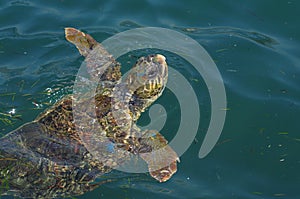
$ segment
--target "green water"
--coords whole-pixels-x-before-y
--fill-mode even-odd
[[[181,157],[181,162],[178,166],[178,171],[171,180],[165,183],[158,183],[145,174],[124,174],[116,172],[112,174],[116,180],[77,198],[202,198],[209,199],[226,198],[244,199],[248,198],[267,199],[279,198],[294,199],[300,197],[300,158],[298,153],[300,149],[300,138],[298,118],[300,111],[300,93],[298,88],[300,71],[299,62],[300,27],[298,17],[300,10],[300,1],[218,1],[140,0],[124,1],[120,0],[100,1],[33,1],[17,0],[15,1],[0,1],[0,114],[0,133],[4,135],[21,125],[32,120],[43,110],[72,90],[73,81],[83,59],[79,55],[75,48],[65,41],[63,28],[67,26],[76,27],[89,33],[101,41],[120,32],[134,28],[151,26],[168,28],[186,34],[201,44],[215,61],[224,81],[228,101],[225,125],[218,143],[211,153],[203,159],[198,159],[198,152],[209,123],[210,111],[210,102],[208,91],[202,78],[194,69],[183,60],[172,55],[168,59],[170,64],[186,77],[197,92],[201,113],[200,125],[195,141]],[[162,132],[170,141],[178,125],[178,107],[173,95],[166,91],[159,101],[169,113],[167,123]],[[14,108],[16,112],[14,119],[6,115]],[[140,123],[148,121],[147,112]],[[127,61],[134,62],[135,58],[127,58]],[[124,68],[131,66],[124,61]]]

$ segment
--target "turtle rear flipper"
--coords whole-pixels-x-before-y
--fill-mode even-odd
[[[99,184],[91,183],[99,176],[109,169],[100,169],[101,164],[93,166],[90,161],[91,159],[86,157],[87,151],[82,145],[74,140],[61,138],[57,137],[46,129],[44,125],[35,121],[24,125],[0,139],[0,183],[3,187],[0,187],[0,192],[27,198],[51,198],[61,196],[79,195],[96,188]]]
[[[177,161],[179,162],[178,156],[174,150],[167,144],[167,140],[158,132],[154,130],[146,130],[143,136],[140,140],[140,146],[139,152],[140,156],[148,165],[149,172],[151,176],[160,182],[164,182],[171,178],[173,174],[177,171]]]

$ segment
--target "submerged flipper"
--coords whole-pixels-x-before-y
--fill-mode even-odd
[[[179,158],[176,152],[167,144],[167,140],[158,132],[154,130],[147,130],[143,132],[143,136],[139,140],[140,148],[138,149],[140,157],[145,161],[148,165],[149,172],[151,176],[160,182],[164,182],[170,179],[177,170],[177,160],[179,163]]]

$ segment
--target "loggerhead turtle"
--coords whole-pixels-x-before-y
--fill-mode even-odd
[[[79,195],[98,187],[101,183],[95,183],[95,179],[101,175],[110,171],[117,166],[123,163],[129,158],[129,154],[139,155],[147,164],[151,176],[160,182],[168,180],[177,170],[176,162],[180,160],[175,152],[168,146],[165,138],[158,132],[154,130],[141,131],[135,124],[141,113],[155,101],[163,92],[167,79],[167,66],[164,56],[158,54],[140,58],[125,78],[121,78],[120,65],[101,45],[89,35],[73,28],[65,28],[65,35],[67,40],[75,45],[79,51],[85,58],[87,70],[92,80],[100,80],[95,93],[92,97],[82,96],[76,99],[71,95],[66,96],[52,107],[42,113],[33,121],[24,125],[0,139],[0,175],[1,193],[14,195],[26,198],[44,198],[75,195]],[[80,123],[79,127],[75,125],[74,107]],[[96,125],[91,124],[91,121],[96,121]],[[96,106],[89,106],[92,102]]]

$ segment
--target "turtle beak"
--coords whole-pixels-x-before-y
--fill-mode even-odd
[[[166,63],[166,59],[163,55],[159,54],[157,54],[156,57],[157,62],[163,65],[164,64]]]
[[[157,54],[155,57],[155,60],[159,63],[161,67],[160,66],[161,74],[160,72],[161,76],[165,82],[167,81],[168,71],[168,67],[166,62],[166,58],[162,55],[161,54]]]

